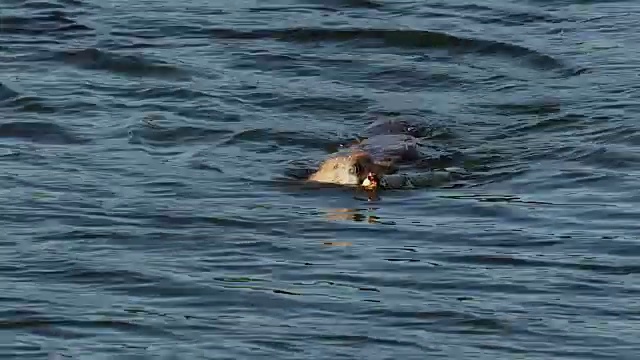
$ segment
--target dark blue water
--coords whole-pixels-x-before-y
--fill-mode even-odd
[[[532,0],[527,1],[307,0],[244,1],[1,0],[0,11],[0,359],[635,359],[640,351],[640,124],[640,60],[639,5],[634,1]],[[474,174],[464,185],[388,191],[376,202],[363,201],[350,190],[305,188],[291,174],[319,161],[349,141],[371,121],[381,117],[418,119],[433,130],[429,140]]]

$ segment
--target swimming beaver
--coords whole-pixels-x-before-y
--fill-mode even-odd
[[[351,186],[363,185],[366,179],[372,182],[379,182],[379,177],[386,174],[391,174],[395,172],[396,168],[392,163],[386,164],[380,163],[376,163],[372,157],[367,153],[362,151],[357,151],[350,154],[338,154],[324,161],[316,172],[311,175],[308,180],[317,182]],[[371,186],[368,183],[363,186]]]
[[[409,176],[396,174],[398,170],[398,165],[409,162],[414,162],[420,159],[419,142],[417,137],[424,133],[425,127],[402,120],[390,120],[384,119],[375,122],[367,127],[364,132],[367,138],[352,145],[346,149],[331,156],[321,164],[318,170],[309,176],[308,181],[349,186],[360,186],[370,190],[381,188],[397,188],[434,185],[451,179],[452,175],[461,173],[459,169],[448,168],[443,171],[433,171]]]

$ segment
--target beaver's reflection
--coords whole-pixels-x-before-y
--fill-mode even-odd
[[[329,220],[336,220],[360,222],[367,222],[372,224],[377,223],[381,223],[381,218],[375,215],[369,214],[365,214],[365,212],[371,211],[376,209],[371,208],[367,209],[357,209],[339,208],[327,211],[326,218]]]

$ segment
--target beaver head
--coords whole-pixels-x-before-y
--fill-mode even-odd
[[[310,182],[311,181],[349,186],[361,186],[367,179],[370,181],[383,175],[392,173],[396,171],[396,167],[390,164],[375,163],[369,154],[365,152],[356,152],[349,154],[343,154],[332,157],[323,162],[320,166],[318,170],[309,177]]]

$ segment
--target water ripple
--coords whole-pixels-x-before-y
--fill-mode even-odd
[[[632,359],[640,337],[638,264],[638,142],[637,62],[640,41],[634,20],[640,11],[635,2],[516,2],[329,0],[232,1],[179,3],[172,1],[4,0],[0,20],[0,142],[0,220],[4,234],[0,243],[1,329],[12,341],[2,346],[2,355],[23,359],[130,358],[418,358]],[[414,174],[436,167],[460,166],[470,174],[462,181],[423,188],[383,191],[375,201],[350,188],[314,185],[303,181],[327,155],[360,141],[376,154],[382,144],[369,136],[398,132],[401,128],[420,138],[420,158],[403,166],[402,172]]]
[[[140,56],[130,55],[121,55],[102,50],[91,48],[92,49],[73,50],[65,51],[57,54],[55,58],[63,62],[77,66],[82,68],[98,70],[105,70],[117,73],[121,73],[132,76],[173,77],[183,75],[179,67],[157,61],[152,61]]]
[[[522,58],[527,60],[534,66],[543,69],[563,68],[564,64],[552,57],[527,48],[513,44],[469,38],[464,38],[434,31],[370,29],[334,29],[312,28],[295,28],[297,29],[240,31],[228,29],[208,29],[209,33],[217,38],[226,39],[252,40],[269,39],[291,42],[348,42],[352,46],[376,47],[383,46],[406,48],[446,48],[460,53],[471,52],[480,54],[503,55],[515,58]]]

